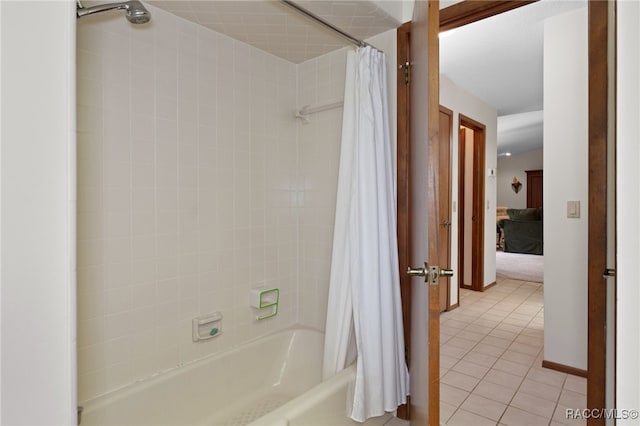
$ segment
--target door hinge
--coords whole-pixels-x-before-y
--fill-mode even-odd
[[[401,68],[404,72],[405,80],[405,84],[409,84],[410,82],[410,64],[408,61],[403,64],[398,65],[400,70]]]

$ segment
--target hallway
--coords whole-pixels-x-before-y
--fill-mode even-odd
[[[543,284],[499,278],[496,285],[482,293],[461,289],[461,307],[441,315],[441,412],[440,416],[442,424],[471,426],[494,425],[516,426],[567,425],[585,425],[585,420],[566,419],[566,409],[584,408],[586,404],[586,379],[541,367],[543,356]]]

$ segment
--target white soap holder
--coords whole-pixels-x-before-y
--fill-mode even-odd
[[[218,336],[222,334],[221,322],[223,317],[220,312],[215,312],[204,316],[197,317],[192,319],[192,336],[193,342],[208,340]]]
[[[265,315],[255,317],[259,321],[276,316],[278,312],[279,300],[279,288],[263,288],[255,288],[250,290],[250,306],[254,308],[262,310],[267,308],[271,308],[271,312]]]

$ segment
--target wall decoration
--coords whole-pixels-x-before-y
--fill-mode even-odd
[[[513,179],[512,183],[511,185],[513,190],[516,194],[520,191],[522,187],[522,183],[520,182],[519,182],[518,178],[514,176]]]

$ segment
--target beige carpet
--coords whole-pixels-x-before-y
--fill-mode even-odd
[[[525,281],[538,282],[543,282],[543,264],[544,266],[543,256],[526,254],[511,253],[496,251],[496,274],[498,277],[509,278]]]

